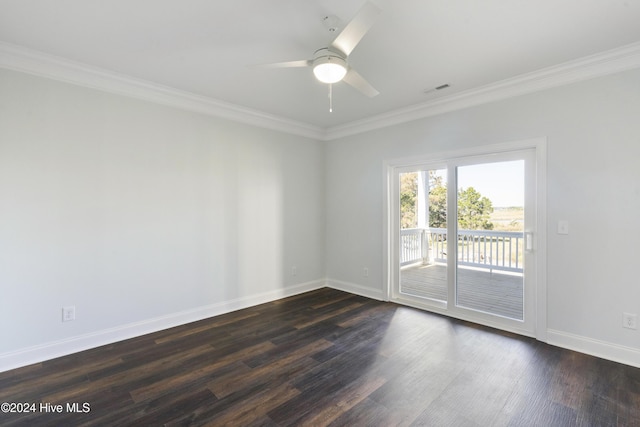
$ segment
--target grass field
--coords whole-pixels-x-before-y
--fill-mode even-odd
[[[494,225],[494,230],[499,231],[523,231],[524,217],[524,209],[521,207],[508,207],[504,208],[494,208],[494,212],[490,215],[490,220]]]

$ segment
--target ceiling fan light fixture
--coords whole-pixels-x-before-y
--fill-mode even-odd
[[[347,68],[346,61],[338,56],[330,55],[322,56],[315,59],[313,65],[313,72],[316,78],[321,82],[328,84],[337,83],[343,79],[347,72]]]

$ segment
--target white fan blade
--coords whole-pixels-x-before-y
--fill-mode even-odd
[[[292,61],[276,63],[268,64],[255,65],[254,67],[263,68],[285,68],[306,67],[311,66],[313,62],[312,60],[299,60],[295,61]]]
[[[371,98],[376,96],[380,93],[370,84],[358,73],[354,69],[349,69],[342,81],[343,81],[350,85],[365,95]]]
[[[378,16],[381,12],[381,9],[369,1],[363,5],[356,15],[347,25],[332,43],[332,46],[338,49],[347,56],[348,56],[375,22]]]

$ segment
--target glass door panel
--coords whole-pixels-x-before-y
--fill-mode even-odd
[[[458,166],[456,171],[457,185],[457,228],[455,290],[456,306],[520,321],[524,319],[524,257],[525,171],[525,160],[508,161]]]
[[[399,291],[402,295],[439,302],[446,303],[448,298],[447,249],[447,169],[423,169],[399,173],[399,207],[400,231],[399,254],[400,260]]]

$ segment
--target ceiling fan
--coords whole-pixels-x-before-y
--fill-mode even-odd
[[[373,2],[367,1],[361,8],[353,19],[349,22],[328,47],[317,49],[312,59],[308,59],[261,65],[260,67],[271,68],[312,67],[314,75],[320,82],[329,84],[329,97],[331,101],[331,84],[343,81],[353,87],[366,96],[373,97],[380,93],[348,64],[348,57],[374,23],[381,11]]]

